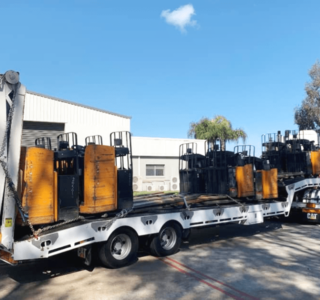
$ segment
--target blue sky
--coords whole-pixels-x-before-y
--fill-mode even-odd
[[[293,120],[294,107],[300,104],[305,95],[304,86],[309,79],[308,71],[320,56],[320,20],[319,16],[320,2],[315,0],[250,0],[242,1],[236,0],[164,1],[59,0],[7,1],[1,0],[0,7],[2,26],[0,48],[0,74],[11,68],[20,72],[22,81],[29,90],[54,96],[126,115],[132,116],[131,129],[134,136],[186,138],[190,122],[206,117],[212,118],[216,115],[223,115],[231,121],[234,127],[244,129],[249,137],[246,143],[256,145],[259,153],[261,134],[286,129],[296,129]],[[172,12],[185,5],[191,5],[194,14],[189,14],[189,18],[175,22]]]

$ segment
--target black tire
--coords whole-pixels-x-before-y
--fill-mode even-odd
[[[182,239],[182,230],[180,226],[178,224],[174,223],[166,223],[161,229],[158,235],[154,236],[151,240],[150,245],[150,253],[154,256],[160,257],[172,255],[178,251],[180,247]]]
[[[185,229],[184,231],[183,229],[182,236],[182,240],[184,241],[188,241],[191,235],[191,229]]]
[[[101,244],[99,251],[99,258],[101,262],[105,267],[114,269],[123,267],[137,261],[137,254],[139,245],[138,240],[138,236],[134,231],[129,228],[120,228],[113,233],[109,238],[107,242]]]

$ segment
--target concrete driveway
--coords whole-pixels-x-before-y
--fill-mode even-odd
[[[320,226],[289,223],[283,223],[285,219],[280,221],[270,220],[265,223],[252,226],[231,225],[192,232],[190,241],[183,244],[180,252],[170,257],[158,259],[141,252],[138,263],[118,270],[111,270],[98,266],[89,272],[69,255],[65,255],[13,267],[0,263],[0,299],[121,299],[320,299]]]

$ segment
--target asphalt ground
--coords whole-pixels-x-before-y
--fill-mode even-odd
[[[76,259],[68,254],[27,263],[14,267],[0,263],[0,299],[7,299],[125,299],[288,299],[320,299],[320,225],[312,225],[288,223],[286,219],[273,219],[260,224],[250,226],[230,225],[193,231],[188,242],[183,243],[180,251],[175,255],[165,258],[156,258],[140,251],[139,261],[127,267],[115,270],[107,269],[97,265],[93,268],[87,269]]]

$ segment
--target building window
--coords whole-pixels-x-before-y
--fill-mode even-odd
[[[164,176],[164,165],[146,165],[146,176]]]

